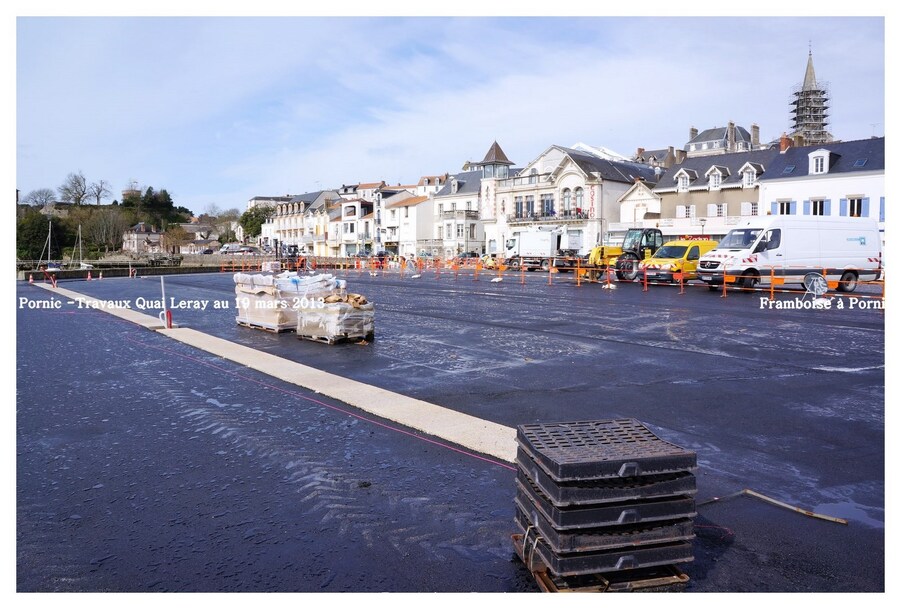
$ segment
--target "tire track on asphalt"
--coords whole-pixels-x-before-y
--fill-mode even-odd
[[[228,387],[217,389],[189,387],[173,375],[163,382],[152,366],[135,367],[135,375],[151,386],[161,386],[162,399],[189,439],[204,436],[224,444],[229,452],[252,457],[260,469],[294,487],[303,512],[324,526],[335,525],[337,534],[347,540],[363,540],[368,548],[386,541],[399,552],[406,552],[411,544],[442,560],[450,553],[471,560],[507,557],[508,551],[505,530],[509,528],[505,519],[479,517],[474,511],[461,510],[457,503],[444,501],[435,496],[409,497],[402,485],[378,484],[374,491],[351,465],[340,465],[340,454],[323,455],[323,447],[332,443],[329,433],[340,433],[348,445],[367,442],[368,432],[358,419],[339,420],[320,406],[299,404],[296,399],[285,401],[283,393],[262,386],[261,391],[270,392],[285,404],[275,407],[276,400],[260,395],[260,402],[270,405],[229,403]],[[395,526],[385,526],[385,516],[372,508],[373,499],[375,504],[385,506]],[[298,418],[315,417],[315,422],[298,424]],[[440,534],[449,526],[454,536],[447,539]],[[450,495],[465,495],[467,491],[457,490]],[[213,384],[221,384],[221,379],[214,379]]]

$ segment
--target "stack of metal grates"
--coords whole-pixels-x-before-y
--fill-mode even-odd
[[[696,487],[696,454],[660,439],[636,419],[522,425],[518,427],[516,522],[522,533],[520,555],[533,572],[539,563],[557,577],[572,577],[598,574],[643,573],[693,560],[692,542]]]

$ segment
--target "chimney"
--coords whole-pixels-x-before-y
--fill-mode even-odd
[[[733,121],[729,121],[728,124],[726,134],[727,140],[726,145],[726,149],[729,153],[735,150],[735,126]]]
[[[791,147],[791,139],[784,132],[780,139],[780,152],[782,153],[786,152],[787,149]]]
[[[675,153],[674,164],[681,164],[684,160],[686,156],[686,152],[683,150],[676,150]]]
[[[697,137],[698,133],[698,129],[692,126],[690,129],[689,136],[689,141],[690,141]]]
[[[751,147],[754,149],[758,148],[760,143],[759,136],[759,126],[755,123],[751,125]]]
[[[636,157],[642,157],[645,151],[645,149],[641,147],[640,146],[637,150]]]

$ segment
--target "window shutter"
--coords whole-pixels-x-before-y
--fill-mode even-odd
[[[717,205],[715,204],[707,204],[707,216],[711,217],[715,217],[717,214]]]
[[[839,204],[839,215],[844,217],[848,215],[848,202],[846,198],[841,198]]]
[[[752,214],[752,203],[748,202],[741,202],[741,216],[748,216]]]
[[[690,217],[692,218],[696,217],[696,205],[691,205],[690,208]]]
[[[809,215],[810,213],[810,201],[808,200],[804,200],[803,203],[803,215]]]
[[[868,218],[870,214],[870,203],[869,205],[870,199],[868,198],[862,198],[862,217]]]
[[[824,202],[824,215],[826,216],[830,216],[831,214],[831,200],[829,199],[825,199]]]
[[[771,214],[774,215],[778,215],[779,208],[777,202],[772,202],[771,205]]]
[[[684,205],[677,205],[676,208],[676,218],[685,218],[686,216],[686,209]]]

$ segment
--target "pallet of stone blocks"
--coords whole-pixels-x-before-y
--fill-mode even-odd
[[[370,341],[374,339],[374,306],[363,295],[350,293],[351,294],[337,294],[315,301],[311,301],[298,310],[297,331],[298,338],[331,344],[349,340],[365,340]]]
[[[337,279],[330,274],[314,275],[299,275],[293,271],[278,274],[256,274],[236,273],[233,278],[235,283],[235,295],[237,312],[236,321],[239,325],[276,332],[295,331],[297,326],[297,316],[299,310],[317,303],[323,303],[326,298],[344,296],[347,282]]]
[[[521,425],[517,431],[516,525],[520,533],[513,538],[516,551],[543,589],[576,591],[581,588],[600,591],[664,589],[671,590],[683,588],[687,578],[676,566],[693,560],[696,454],[663,440],[635,419]]]

